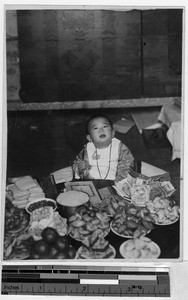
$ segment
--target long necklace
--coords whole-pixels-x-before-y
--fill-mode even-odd
[[[111,157],[112,143],[110,145],[109,155],[108,168],[108,169],[105,177],[103,178],[102,178],[98,162],[98,158],[97,147],[96,150],[96,156],[97,166],[98,172],[100,176],[101,179],[105,180],[107,177],[109,173],[111,165]]]

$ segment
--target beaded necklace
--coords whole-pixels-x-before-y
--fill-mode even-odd
[[[97,147],[96,150],[96,154],[97,168],[99,174],[101,179],[105,180],[107,177],[109,173],[111,165],[111,157],[112,143],[110,145],[109,156],[108,169],[105,177],[103,178],[102,178],[98,162],[98,158]]]

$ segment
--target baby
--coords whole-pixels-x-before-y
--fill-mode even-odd
[[[100,179],[113,180],[117,182],[127,177],[127,175],[134,165],[134,158],[129,149],[118,139],[114,137],[115,133],[111,121],[105,116],[92,116],[88,121],[86,125],[87,137],[88,142],[78,155],[76,159],[73,163],[73,168],[75,179]]]

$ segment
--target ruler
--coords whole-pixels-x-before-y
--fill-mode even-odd
[[[56,265],[52,266],[42,265],[37,266],[29,265],[6,265],[2,267],[2,272],[1,295],[51,295],[60,296],[64,295],[79,296],[104,296],[145,297],[170,297],[170,283],[169,268],[157,268],[151,267],[147,268],[123,267],[124,268],[109,266],[105,267],[99,266],[61,266]]]

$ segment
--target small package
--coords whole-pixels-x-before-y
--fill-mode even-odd
[[[148,185],[141,185],[133,184],[133,186],[131,190],[131,200],[134,205],[139,206],[146,206],[146,204],[149,200],[150,194],[150,186]]]

